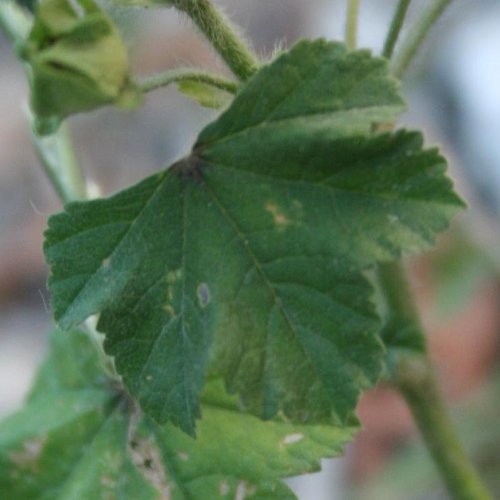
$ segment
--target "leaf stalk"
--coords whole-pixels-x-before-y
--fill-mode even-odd
[[[214,74],[207,72],[189,68],[180,68],[169,70],[164,72],[139,79],[136,83],[140,91],[145,93],[155,90],[173,83],[179,83],[185,81],[191,81],[203,83],[228,92],[233,94],[237,92],[238,87],[237,83]]]

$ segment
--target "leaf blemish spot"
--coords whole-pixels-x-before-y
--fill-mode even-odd
[[[104,475],[100,477],[100,483],[105,487],[110,488],[114,488],[115,486],[115,482],[111,477]]]
[[[44,437],[37,437],[39,438],[28,439],[23,442],[23,447],[21,451],[10,452],[9,459],[20,468],[21,468],[37,472],[39,467],[38,461],[42,453],[46,438]]]
[[[300,441],[304,438],[304,434],[300,433],[293,433],[295,434],[290,434],[286,436],[283,440],[283,444],[287,445],[296,443]]]
[[[168,313],[171,317],[175,318],[176,314],[175,309],[168,303],[163,306],[163,310]]]
[[[179,454],[178,455],[179,459],[183,461],[187,461],[189,459],[189,455],[185,452],[181,451],[177,453]]]
[[[210,291],[207,284],[205,283],[201,283],[197,288],[197,295],[199,303],[202,308],[204,308],[209,304],[210,300]]]
[[[268,201],[265,206],[266,211],[267,211],[272,215],[273,219],[275,225],[279,227],[284,227],[289,226],[290,222],[289,218],[285,216],[285,215],[275,202],[272,201]]]
[[[171,499],[170,489],[165,472],[162,466],[162,459],[160,451],[156,445],[155,441],[151,439],[134,439],[129,441],[130,445],[127,450],[132,462],[144,478],[156,489],[159,495],[155,497],[161,500],[167,500]],[[132,443],[136,446],[132,449]],[[128,432],[135,432],[133,429]]]
[[[174,271],[169,271],[167,274],[167,283],[169,284],[173,284],[180,280],[182,276],[182,272],[181,269],[178,269]]]
[[[238,484],[235,497],[235,500],[243,500],[249,496],[253,495],[256,491],[256,487],[252,485],[248,485],[245,481],[241,480]]]
[[[219,490],[221,496],[226,496],[230,491],[230,487],[227,481],[221,481],[220,485]]]

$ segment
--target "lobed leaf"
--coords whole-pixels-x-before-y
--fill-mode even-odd
[[[199,410],[198,400],[206,375],[225,378],[228,390],[240,393],[244,407],[264,418],[271,418],[281,411],[295,421],[349,423],[360,391],[376,381],[382,361],[382,346],[377,335],[379,324],[371,299],[372,289],[362,274],[362,268],[431,246],[436,233],[445,228],[451,215],[462,205],[444,174],[446,163],[436,150],[424,150],[419,133],[375,134],[375,124],[394,120],[403,105],[383,59],[372,58],[367,51],[347,52],[341,44],[304,41],[260,71],[244,86],[228,110],[202,132],[190,156],[166,170],[108,199],[67,205],[65,213],[50,218],[45,250],[52,271],[50,282],[56,318],[65,329],[76,325],[92,314],[101,313],[98,329],[106,334],[105,349],[113,357],[128,389],[148,414],[161,423],[169,421],[192,433]]]
[[[135,411],[125,395],[103,381],[94,350],[86,338],[79,332],[54,332],[51,355],[43,367],[32,396],[26,407],[0,424],[0,490],[4,498],[29,500],[34,499],[110,498],[120,500],[131,499],[243,498],[264,498],[291,499],[295,496],[280,480],[285,477],[318,469],[320,457],[339,455],[343,443],[351,438],[356,428],[341,429],[317,426],[296,426],[280,421],[264,423],[249,415],[241,414],[215,383],[205,397],[204,418],[199,427],[199,436],[196,441],[171,425],[160,426]],[[85,361],[81,363],[74,357],[75,367],[69,363],[57,364],[60,359],[71,359],[77,349]]]

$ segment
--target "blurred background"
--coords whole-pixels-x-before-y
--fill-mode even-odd
[[[428,145],[439,145],[450,159],[450,174],[470,207],[439,240],[438,249],[411,261],[413,282],[439,375],[466,446],[491,487],[500,499],[500,372],[499,368],[500,292],[500,3],[496,0],[455,0],[429,37],[402,85],[410,108],[401,121],[404,126],[424,128]],[[62,207],[44,175],[32,147],[26,112],[28,90],[24,74],[7,40],[0,31],[0,418],[20,406],[36,369],[44,355],[51,325],[50,304],[45,284],[47,272],[42,253],[43,232],[48,215]],[[446,498],[432,463],[419,441],[409,413],[401,399],[388,388],[381,387],[364,395],[359,410],[364,429],[342,459],[323,461],[323,472],[289,481],[301,499],[435,499]],[[187,153],[199,130],[216,115],[180,95],[174,87],[150,93],[142,107],[131,113],[108,108],[69,119],[78,157],[90,183],[105,195],[129,185]],[[221,0],[217,2],[239,26],[263,60],[302,37],[344,38],[345,0]],[[111,9],[129,44],[135,74],[147,74],[178,66],[195,65],[223,73],[227,70],[189,22],[170,9]],[[397,0],[362,0],[358,44],[379,53]],[[410,20],[426,2],[417,0],[410,11]]]

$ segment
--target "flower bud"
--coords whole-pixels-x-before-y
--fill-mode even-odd
[[[34,25],[22,53],[31,68],[30,76],[32,109],[39,119],[46,120],[62,119],[71,114],[90,110],[109,103],[128,104],[138,100],[138,95],[130,81],[128,55],[125,45],[112,21],[97,5],[93,0],[39,0]],[[131,93],[135,95],[135,99],[130,98]]]

